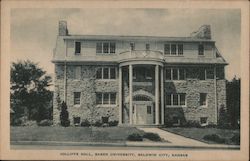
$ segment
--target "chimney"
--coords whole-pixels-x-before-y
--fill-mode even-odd
[[[194,37],[202,39],[211,39],[211,29],[210,25],[204,25],[200,27],[198,31],[191,33],[191,37]]]
[[[67,22],[68,21],[59,21],[59,34],[58,32],[59,36],[67,36],[68,35]]]

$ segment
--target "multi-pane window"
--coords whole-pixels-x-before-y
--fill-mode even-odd
[[[146,50],[149,51],[150,49],[150,44],[146,44]]]
[[[177,55],[178,52],[178,55],[183,55],[183,44],[164,44],[164,54],[169,55]]]
[[[111,53],[115,53],[116,51],[116,46],[115,42],[97,42],[96,45],[96,53],[102,53],[106,54]]]
[[[79,79],[77,80],[81,79],[81,66],[75,66],[74,70],[73,71],[73,78],[75,79]]]
[[[80,102],[81,92],[74,92],[74,105],[80,105]]]
[[[171,94],[170,93],[166,95],[166,105],[171,106],[185,106],[186,104],[186,95],[185,93],[181,93]]]
[[[170,44],[164,44],[164,54],[169,55],[170,53]]]
[[[184,77],[186,76],[185,69],[181,68],[167,68],[166,71],[166,80],[183,80],[187,79]]]
[[[103,68],[98,68],[96,72],[96,79],[115,79],[116,77],[116,71],[115,67],[101,67]]]
[[[81,52],[81,42],[75,42],[75,54],[80,54]]]
[[[178,55],[183,55],[183,44],[178,44]]]
[[[135,50],[135,43],[131,42],[133,43],[130,43],[130,47],[131,51]]]
[[[203,44],[199,44],[198,49],[198,55],[204,55],[204,45]]]
[[[207,104],[207,94],[205,93],[200,93],[200,106],[206,106]]]
[[[96,93],[96,104],[101,105],[112,105],[116,104],[116,93]]]
[[[171,44],[171,55],[176,55],[176,44]]]

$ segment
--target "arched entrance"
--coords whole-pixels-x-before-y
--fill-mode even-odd
[[[154,117],[155,113],[154,106],[154,96],[150,93],[143,90],[138,90],[140,91],[135,91],[133,95],[133,124],[140,125],[150,125],[154,124]]]

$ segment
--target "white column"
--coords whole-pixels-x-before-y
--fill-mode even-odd
[[[133,108],[133,84],[132,86],[133,80],[133,69],[132,65],[129,65],[129,112],[130,124],[133,124],[133,119],[132,114],[133,116],[133,110],[132,112]]]
[[[164,111],[165,113],[164,108],[164,74],[163,73],[164,67],[161,67],[161,124],[164,124]]]
[[[119,124],[122,124],[122,67],[119,67]]]
[[[159,65],[156,65],[155,68],[155,124],[158,125],[159,123]]]

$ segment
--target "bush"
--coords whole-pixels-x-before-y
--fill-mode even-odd
[[[109,126],[117,126],[118,125],[118,121],[116,120],[108,122]]]
[[[156,133],[152,133],[148,132],[150,133],[145,133],[143,136],[143,138],[146,138],[152,141],[161,141],[162,140],[160,136]]]
[[[83,121],[82,120],[81,125],[83,127],[89,127],[90,125],[90,123],[87,119]]]
[[[30,121],[27,121],[22,125],[27,126],[37,126],[37,122],[32,120],[28,120]]]
[[[134,134],[130,134],[127,138],[127,140],[132,141],[143,141],[143,139],[142,135],[141,135],[137,133],[132,133]]]
[[[102,122],[98,121],[97,120],[94,124],[94,126],[99,127],[103,126],[102,125]]]
[[[25,116],[18,118],[14,119],[11,125],[14,126],[23,126],[26,124],[24,123],[28,121],[28,120],[26,116]]]
[[[49,126],[53,125],[53,121],[51,120],[46,119],[41,121],[40,121],[38,125],[41,126]]]
[[[205,135],[203,138],[204,140],[211,141],[218,143],[225,143],[226,141],[226,139],[225,138],[221,138],[219,135],[215,134],[207,134],[209,135]]]
[[[67,106],[65,102],[63,102],[61,106],[61,110],[60,117],[61,125],[65,127],[68,127],[70,124],[69,118],[69,114],[67,110]]]
[[[240,145],[240,135],[241,134],[237,133],[235,134],[234,134],[230,140],[235,144]]]
[[[193,127],[200,128],[201,126],[199,121],[194,120],[190,120],[186,122],[185,127]]]

